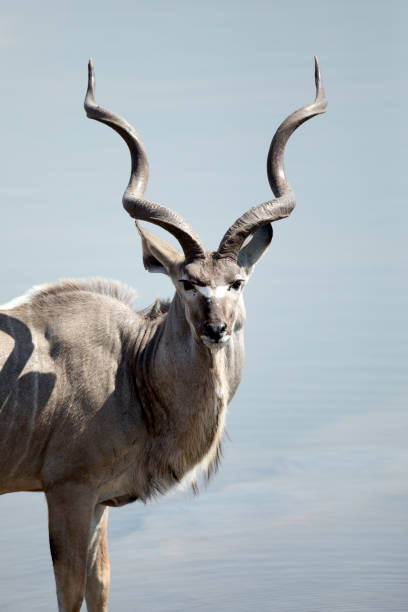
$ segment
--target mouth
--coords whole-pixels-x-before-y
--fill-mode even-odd
[[[216,349],[224,347],[229,341],[231,336],[227,334],[225,334],[218,339],[209,338],[211,337],[202,334],[201,339],[204,345],[205,345],[211,349]]]

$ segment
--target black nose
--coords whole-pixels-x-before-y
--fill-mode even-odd
[[[226,324],[217,325],[207,324],[206,323],[205,329],[206,335],[210,338],[215,341],[219,341],[225,333],[226,329]]]

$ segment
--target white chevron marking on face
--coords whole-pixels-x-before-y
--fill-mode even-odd
[[[221,298],[225,296],[229,288],[228,285],[211,287],[212,286],[198,286],[197,284],[196,288],[202,295],[208,299],[215,298]]]

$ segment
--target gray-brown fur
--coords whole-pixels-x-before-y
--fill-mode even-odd
[[[97,279],[92,281],[67,281],[42,287],[0,311],[0,493],[25,490],[45,492],[48,506],[50,543],[60,612],[78,612],[85,596],[89,612],[106,611],[110,577],[107,544],[107,506],[119,506],[139,500],[144,501],[186,479],[196,488],[195,468],[200,465],[208,477],[218,466],[226,410],[241,380],[244,357],[243,331],[245,319],[243,290],[257,260],[263,255],[272,240],[271,215],[262,213],[267,203],[244,215],[228,231],[217,252],[205,252],[197,235],[181,217],[166,207],[141,200],[147,183],[148,165],[143,143],[132,127],[120,117],[97,106],[94,97],[94,74],[90,65],[88,91],[85,106],[89,116],[114,128],[127,141],[132,157],[132,172],[123,202],[131,216],[163,226],[179,239],[183,254],[138,224],[146,270],[168,274],[176,291],[171,303],[157,301],[151,307],[137,312],[132,309],[134,293],[119,284]],[[284,138],[273,139],[281,149],[272,153],[269,175],[282,171]],[[279,195],[279,207],[286,203],[289,191]],[[303,108],[303,121],[317,113]]]
[[[178,480],[201,460],[211,444],[218,418],[203,418],[206,408],[202,403],[202,397],[214,395],[208,352],[191,341],[177,360],[177,352],[170,361],[166,350],[190,332],[180,313],[179,297],[174,299],[167,312],[157,313],[133,312],[117,284],[68,282],[48,287],[24,305],[0,313],[1,335],[14,339],[16,349],[10,358],[8,343],[2,342],[1,367],[11,358],[12,370],[21,374],[14,380],[9,377],[2,387],[0,456],[1,492],[9,490],[43,490],[60,480],[71,479],[80,465],[83,479],[88,471],[104,490],[98,499],[103,503],[110,494],[109,480],[118,462],[120,472],[129,463],[131,473],[125,486],[126,492],[146,501],[157,490],[164,490],[173,483],[175,474]],[[16,485],[7,484],[16,478],[16,464],[23,475]],[[115,426],[115,413],[120,414],[120,432]],[[24,418],[14,418],[17,407]],[[30,440],[33,427],[36,440]],[[21,462],[21,450],[27,459]],[[20,343],[29,350],[20,350]],[[28,446],[22,449],[22,439]],[[184,386],[180,384],[185,372]],[[110,431],[116,432],[111,440]]]

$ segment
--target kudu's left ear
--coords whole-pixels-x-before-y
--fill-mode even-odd
[[[172,265],[182,262],[184,258],[182,254],[164,240],[141,227],[136,221],[135,224],[142,240],[143,254],[143,261],[145,269],[153,273],[161,273],[169,275]]]
[[[247,268],[253,267],[257,261],[261,258],[268,248],[271,242],[273,235],[272,225],[269,223],[262,226],[253,233],[249,242],[241,248],[238,254],[237,262],[239,266]]]

